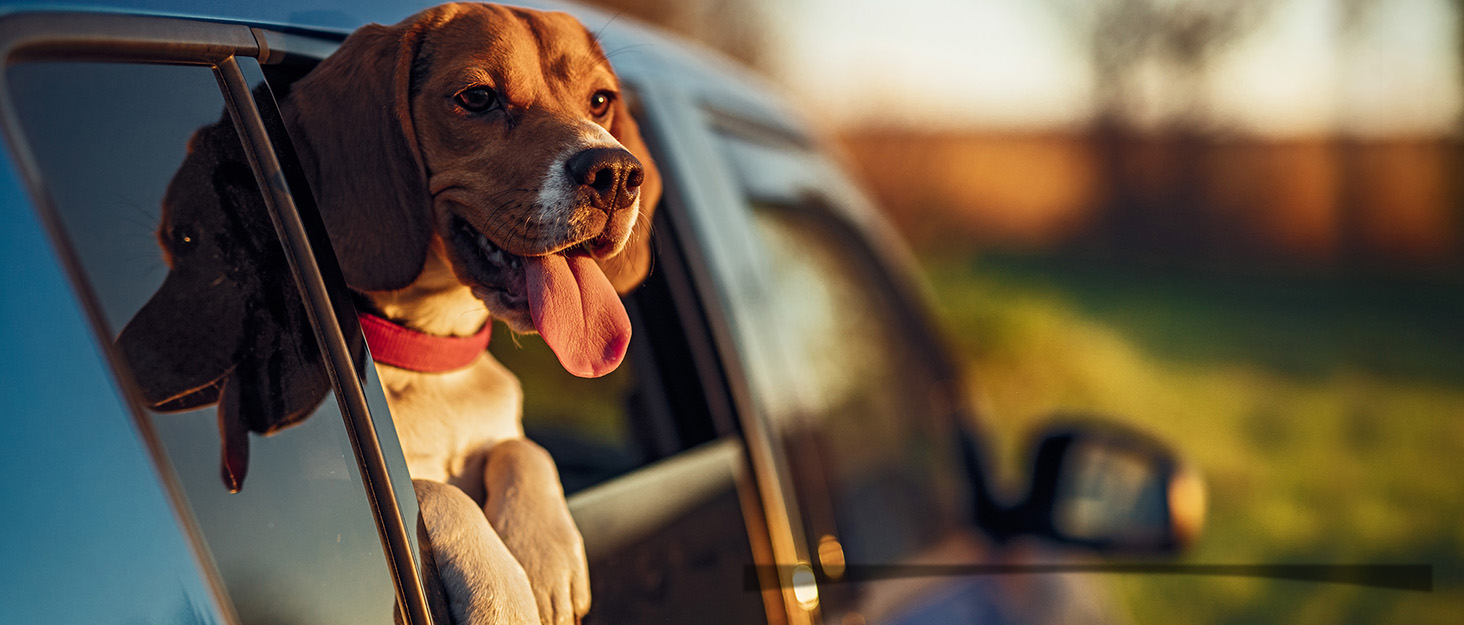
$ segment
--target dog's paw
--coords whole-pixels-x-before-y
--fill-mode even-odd
[[[424,563],[424,582],[436,616],[446,609],[451,625],[539,625],[541,621],[533,588],[524,569],[483,517],[475,502],[456,487],[426,480],[413,480],[423,521],[419,534]]]
[[[504,441],[492,449],[486,470],[488,493],[484,513],[507,547],[524,569],[537,604],[542,625],[567,625],[578,622],[588,612],[591,602],[587,562],[582,537],[570,514],[552,460],[543,449],[527,440]]]
[[[536,601],[541,623],[545,625],[565,625],[578,622],[590,608],[590,594],[587,565],[582,538],[565,508],[560,519],[549,520],[541,513],[531,518],[521,515],[516,518],[513,509],[493,522],[513,530],[500,530],[504,542],[523,567]]]

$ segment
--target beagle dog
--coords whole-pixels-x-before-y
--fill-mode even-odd
[[[538,332],[570,373],[588,378],[610,372],[623,359],[631,328],[619,295],[635,287],[650,269],[649,227],[662,184],[613,72],[595,37],[569,15],[461,2],[431,8],[392,26],[368,25],[352,33],[334,53],[293,86],[281,109],[348,284],[374,314],[411,333],[443,337],[473,337],[496,318],[517,332]],[[519,381],[480,347],[460,369],[427,372],[376,362],[419,500],[438,585],[454,623],[569,623],[579,621],[591,605],[586,558],[552,460],[544,449],[523,437]]]

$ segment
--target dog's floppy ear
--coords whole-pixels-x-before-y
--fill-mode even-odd
[[[221,476],[230,492],[239,492],[247,473],[249,456],[249,431],[269,434],[299,423],[308,417],[332,388],[303,310],[296,302],[277,299],[264,305],[259,318],[245,322],[250,344],[241,346],[242,358],[223,380],[217,410],[222,448]]]
[[[625,96],[615,99],[610,132],[623,146],[637,157],[644,169],[644,179],[640,188],[639,214],[626,247],[616,256],[599,262],[600,266],[610,280],[615,289],[622,294],[629,292],[641,283],[649,272],[652,254],[650,238],[653,213],[662,193],[662,181],[657,167],[640,133],[639,128],[626,103]]]
[[[418,276],[424,264],[433,227],[431,199],[411,117],[410,101],[413,64],[432,14],[428,11],[394,26],[368,25],[351,34],[334,54],[294,85],[284,108],[287,122],[348,285],[365,291],[392,290],[406,287]]]

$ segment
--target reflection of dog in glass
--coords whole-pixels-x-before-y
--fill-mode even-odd
[[[283,110],[347,281],[402,336],[475,336],[495,317],[519,331],[538,331],[571,374],[601,376],[619,365],[631,333],[628,318],[617,294],[637,285],[649,268],[649,215],[660,193],[660,181],[605,56],[591,33],[568,15],[473,4],[453,4],[428,10],[393,26],[368,25],[350,36],[337,52],[293,86]],[[523,438],[519,382],[481,348],[451,371],[377,363],[422,509],[423,518],[453,622],[569,623],[584,615],[591,601],[582,539],[570,516],[552,459],[542,448]]]
[[[312,330],[291,279],[285,257],[230,119],[226,116],[221,122],[199,129],[190,140],[187,158],[166,188],[158,237],[170,270],[161,286],[121,332],[116,342],[134,376],[143,402],[160,413],[192,409],[216,403],[223,449],[222,472],[225,484],[232,492],[241,489],[247,471],[250,431],[268,434],[304,419],[331,389]]]

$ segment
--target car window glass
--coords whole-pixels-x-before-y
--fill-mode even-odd
[[[101,311],[132,397],[160,440],[228,592],[244,622],[391,623],[395,594],[352,448],[301,301],[210,67],[59,62],[28,62],[9,66],[6,77],[13,105],[48,196],[87,282],[84,287]]]
[[[836,534],[849,564],[899,563],[947,536],[963,516],[962,486],[955,481],[961,470],[954,439],[941,421],[931,363],[910,338],[880,269],[854,230],[841,219],[822,191],[829,167],[813,154],[792,146],[774,145],[724,133],[723,148],[743,183],[768,270],[764,321],[769,339],[779,343],[792,373],[776,392],[797,395],[797,415],[783,433],[800,491],[814,498],[827,490],[834,516],[825,528],[815,512],[806,519],[812,545],[830,531]]]
[[[183,527],[178,522],[167,493],[101,355],[95,348],[95,336],[17,176],[8,152],[0,151],[0,227],[6,242],[0,246],[0,290],[12,296],[0,298],[0,382],[0,437],[5,452],[0,453],[0,534],[8,538],[0,549],[0,623],[175,623],[179,625],[224,622]]]
[[[867,267],[816,213],[760,205],[754,213],[772,262],[781,269],[775,274],[782,334],[805,375],[807,434],[814,437],[835,508],[836,521],[847,560],[856,563],[894,563],[943,537],[958,516],[955,485],[950,480],[954,457],[950,439],[933,421],[929,390],[918,354],[908,349],[898,330],[899,320],[860,271]]]

